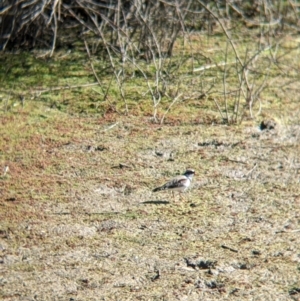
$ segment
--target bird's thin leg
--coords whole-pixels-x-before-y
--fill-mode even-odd
[[[185,200],[185,198],[182,192],[180,193],[181,199],[182,201],[182,198],[184,202]]]

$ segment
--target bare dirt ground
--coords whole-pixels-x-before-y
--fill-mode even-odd
[[[195,122],[196,118],[185,123],[172,123],[161,126],[150,123],[146,118],[114,116],[101,119],[59,115],[48,109],[41,116],[25,110],[2,116],[2,164],[0,212],[1,216],[0,243],[1,260],[0,295],[2,300],[300,300],[300,158],[300,131],[297,104],[294,103],[283,118],[277,119],[275,129],[260,130],[258,121],[245,122],[240,125],[202,124]],[[152,189],[184,171],[188,166],[196,170],[192,186],[182,200],[168,192],[153,194]]]

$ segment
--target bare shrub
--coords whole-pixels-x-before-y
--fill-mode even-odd
[[[31,1],[17,0],[13,1],[4,1],[0,16],[0,45],[2,50],[39,48],[48,49],[48,55],[52,56],[57,45],[65,45],[69,39],[83,40],[90,61],[93,54],[107,56],[111,72],[125,105],[125,112],[128,113],[126,82],[138,73],[145,79],[144,95],[151,95],[153,110],[153,121],[163,122],[166,115],[175,104],[194,97],[198,92],[188,87],[196,86],[202,96],[212,95],[215,103],[225,122],[238,122],[242,107],[248,110],[250,117],[254,116],[253,107],[261,101],[260,96],[263,90],[269,86],[271,69],[279,63],[276,55],[280,40],[286,31],[296,31],[299,18],[298,7],[291,1],[286,2],[270,1],[219,1],[181,0],[135,0],[131,1],[111,0],[77,0],[73,1],[55,0]],[[227,47],[223,51],[224,61],[204,54],[200,47],[193,49],[191,38],[195,33],[206,32],[208,39],[216,30],[221,31],[227,40]],[[246,50],[238,47],[237,34],[254,28],[258,29],[258,35],[250,46],[246,46]],[[217,71],[212,84],[207,87],[203,84],[205,76],[215,67]],[[165,113],[159,118],[156,113],[164,97],[166,101]],[[174,53],[175,46],[178,41],[183,44],[184,54],[178,52]],[[218,97],[219,85],[223,85],[223,107]],[[97,71],[91,62],[92,71],[100,86],[101,84]],[[235,83],[228,91],[229,79],[233,76]],[[188,89],[181,91],[180,85],[184,82]],[[210,64],[203,66],[203,60]],[[264,65],[264,71],[259,69]],[[104,92],[105,98],[108,90]],[[199,54],[202,58],[199,62]]]

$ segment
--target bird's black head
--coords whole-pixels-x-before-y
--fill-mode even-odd
[[[192,169],[187,169],[185,173],[183,174],[188,177],[189,177],[194,175],[195,173],[196,172]]]

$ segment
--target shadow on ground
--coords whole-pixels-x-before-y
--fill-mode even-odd
[[[141,204],[153,204],[158,205],[163,204],[167,205],[165,204],[170,204],[170,203],[169,201],[161,200],[151,200],[147,201],[141,202]]]

